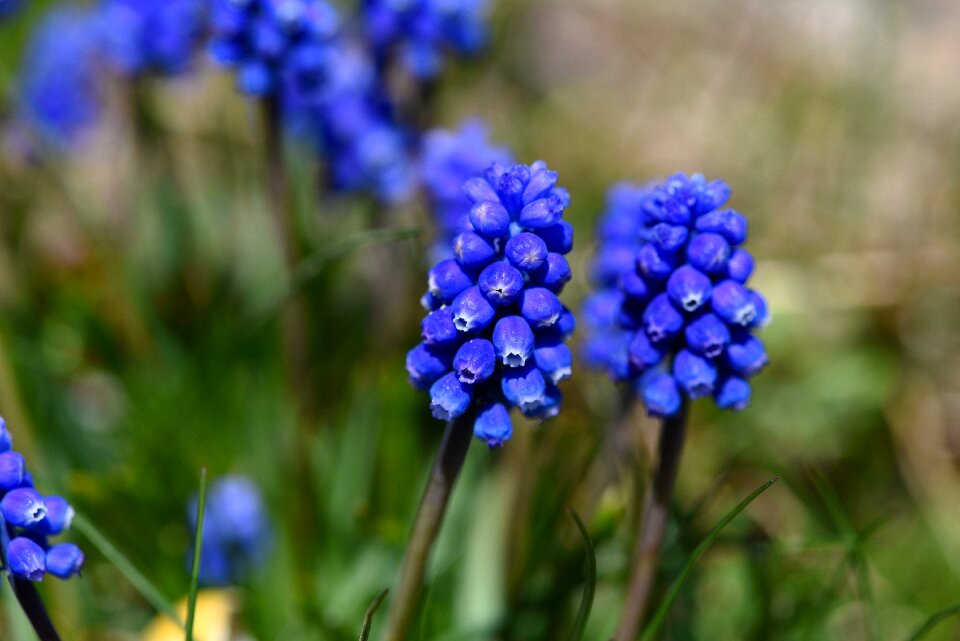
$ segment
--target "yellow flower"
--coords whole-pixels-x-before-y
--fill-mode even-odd
[[[230,589],[209,589],[198,592],[194,625],[194,638],[198,641],[230,641],[232,634],[232,618],[236,608],[236,596]],[[179,625],[164,614],[159,614],[144,630],[140,641],[182,641],[184,633]],[[176,606],[177,611],[182,620],[186,620],[187,602],[185,597]]]

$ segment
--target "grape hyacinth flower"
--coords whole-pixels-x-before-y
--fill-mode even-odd
[[[484,47],[489,38],[487,21],[488,5],[487,0],[365,0],[365,20],[369,37],[381,60],[385,60],[390,50],[396,49],[405,68],[415,77],[421,80],[432,80],[443,68],[443,53],[448,50],[461,55],[472,55]]]
[[[430,392],[432,415],[448,422],[415,522],[391,604],[384,641],[406,640],[422,589],[426,565],[454,485],[474,436],[493,448],[501,447],[512,435],[511,409],[515,407],[528,417],[544,420],[559,413],[562,396],[557,384],[571,375],[571,353],[565,342],[574,329],[574,316],[557,297],[572,274],[564,256],[573,248],[573,229],[561,216],[570,201],[566,190],[556,185],[558,176],[539,160],[530,165],[493,163],[487,170],[463,182],[463,191],[472,204],[468,228],[452,240],[453,258],[441,260],[428,273],[428,291],[421,300],[428,313],[421,323],[423,341],[407,354],[406,364],[413,386]]]
[[[51,11],[37,27],[26,50],[20,77],[21,97],[18,107],[19,124],[38,145],[64,150],[78,147],[101,115],[103,104],[96,62],[96,40],[95,21],[90,13],[77,9],[64,8]]]
[[[272,545],[272,527],[259,489],[253,481],[243,475],[224,476],[212,483],[206,498],[199,580],[206,585],[224,586],[238,583],[264,563]],[[194,496],[188,510],[191,528],[196,529],[197,504],[198,498]],[[188,563],[193,557],[192,550],[188,557]]]
[[[313,94],[322,91],[329,64],[326,50],[330,41],[340,30],[340,17],[334,8],[324,0],[211,0],[211,35],[210,52],[216,62],[236,70],[238,86],[243,93],[259,97],[281,97],[289,92],[303,101]]]
[[[48,573],[63,580],[79,574],[84,565],[84,555],[77,546],[71,543],[50,544],[48,537],[58,536],[70,528],[74,511],[63,497],[41,495],[33,486],[33,482],[22,455],[12,449],[12,439],[4,420],[0,416],[0,531],[0,539],[5,545],[0,560],[12,576],[26,581],[41,581]]]
[[[451,241],[454,257],[440,261],[430,271],[424,305],[429,312],[421,325],[423,341],[408,354],[407,365],[412,384],[431,393],[431,410],[438,419],[451,420],[474,412],[474,434],[492,448],[502,446],[513,432],[508,409],[514,406],[529,418],[552,418],[559,410],[561,395],[556,384],[570,376],[571,356],[565,341],[574,328],[573,314],[557,298],[572,273],[564,255],[572,249],[572,227],[561,218],[570,198],[565,189],[556,186],[557,175],[539,161],[529,166],[492,164],[483,175],[468,179],[462,187],[471,204],[468,228]]]
[[[605,367],[613,379],[630,383],[650,414],[662,419],[658,457],[650,499],[638,533],[627,597],[615,635],[616,641],[631,641],[638,636],[655,577],[657,560],[669,516],[673,490],[683,444],[689,401],[711,395],[719,408],[741,410],[749,404],[751,389],[747,379],[756,374],[768,363],[763,345],[752,333],[767,322],[767,306],[762,296],[746,286],[755,264],[751,255],[741,247],[747,237],[747,221],[741,213],[724,208],[731,190],[723,180],[708,181],[701,175],[677,174],[658,184],[618,186],[609,193],[608,208],[599,225],[600,246],[591,273],[599,290],[587,301],[584,312],[591,335],[586,352],[591,363]]]
[[[167,0],[160,2],[153,0],[104,0],[99,6],[98,29],[101,50],[107,62],[118,72],[129,77],[151,72],[163,75],[177,75],[188,69],[193,55],[204,32],[204,5],[201,0]]]
[[[722,208],[731,193],[724,181],[707,182],[700,174],[688,177],[680,173],[657,185],[620,185],[611,190],[607,210],[599,226],[600,246],[591,272],[598,289],[585,305],[584,315],[592,332],[586,349],[589,362],[605,367],[615,380],[631,382],[651,415],[663,417],[677,416],[684,401],[711,395],[719,408],[737,410],[745,408],[751,399],[748,380],[768,363],[764,346],[752,333],[767,322],[767,309],[763,296],[746,286],[755,265],[752,256],[741,246],[747,239],[747,220],[737,211]]]
[[[423,184],[428,195],[434,217],[440,230],[437,246],[438,259],[451,257],[450,242],[456,234],[470,230],[470,212],[472,203],[463,191],[463,182],[481,173],[493,163],[512,164],[512,155],[508,149],[490,144],[488,127],[480,119],[467,119],[455,130],[436,129],[426,133],[423,139],[420,165]]]

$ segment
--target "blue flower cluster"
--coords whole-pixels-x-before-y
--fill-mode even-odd
[[[489,140],[488,127],[479,119],[468,119],[460,124],[457,130],[438,129],[427,132],[423,139],[420,164],[422,181],[430,200],[433,213],[440,230],[438,243],[449,256],[450,240],[457,234],[471,229],[469,220],[471,207],[471,202],[464,193],[462,186],[467,179],[480,174],[493,163],[509,164],[513,162],[513,156],[507,148],[492,145]]]
[[[59,535],[70,527],[74,512],[65,499],[58,496],[43,496],[36,491],[22,455],[12,449],[12,439],[4,420],[0,418],[0,501],[0,544],[3,548],[1,560],[15,577],[32,581],[41,581],[47,573],[65,580],[80,572],[84,563],[84,555],[76,545],[69,543],[50,545],[46,537]]]
[[[468,415],[473,422],[474,435],[492,447],[500,447],[513,434],[509,407],[517,407],[528,417],[547,419],[559,413],[562,395],[556,385],[571,374],[571,354],[565,342],[574,329],[574,316],[557,297],[572,274],[564,255],[573,247],[573,229],[562,217],[570,198],[566,190],[556,186],[558,176],[539,160],[531,165],[491,165],[482,175],[467,180],[462,188],[472,204],[469,229],[453,238],[453,258],[440,261],[430,271],[423,303],[428,312],[421,325],[423,341],[408,353],[406,362],[412,385],[430,392],[432,414],[445,421]]]
[[[678,413],[684,395],[691,399],[712,395],[720,408],[740,410],[750,402],[751,389],[747,379],[760,371],[768,361],[764,346],[751,332],[767,322],[767,306],[761,295],[745,286],[755,266],[752,256],[739,246],[747,239],[747,221],[738,211],[723,209],[731,190],[723,180],[707,181],[703,176],[678,174],[657,185],[620,184],[610,191],[607,210],[599,226],[600,245],[591,274],[599,289],[585,304],[584,315],[592,334],[584,352],[589,363],[605,367],[614,379],[633,382],[650,415],[665,417]]]
[[[285,98],[288,94],[298,101],[307,101],[315,94],[323,91],[329,66],[328,47],[331,38],[339,32],[341,19],[335,9],[324,0],[212,0],[210,24],[212,31],[211,54],[217,62],[237,70],[238,87],[245,93],[259,97],[269,96]]]
[[[154,0],[104,0],[98,8],[100,46],[105,59],[120,73],[130,76],[151,72],[167,75],[176,75],[186,70],[204,32],[204,6],[201,0],[165,0],[161,3]]]
[[[259,490],[255,483],[246,477],[234,475],[220,478],[211,484],[205,505],[200,574],[200,581],[206,585],[229,585],[238,583],[265,561],[272,544],[272,531],[269,518]],[[189,510],[189,517],[192,529],[196,529],[197,497],[193,497]],[[192,559],[192,552],[187,559]]]
[[[443,50],[451,50],[459,54],[472,54],[481,49],[488,41],[487,10],[487,0],[365,0],[365,18],[369,36],[381,59],[385,59],[389,50],[396,48],[404,65],[413,76],[422,79],[433,79],[443,68]]]
[[[19,119],[29,132],[44,145],[60,148],[74,147],[82,142],[83,136],[100,117],[103,105],[96,63],[97,50],[95,21],[90,13],[76,9],[59,9],[53,11],[39,24],[23,57],[24,66],[21,72],[21,94]]]

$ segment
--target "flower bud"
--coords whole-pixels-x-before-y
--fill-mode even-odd
[[[457,327],[454,322],[452,308],[446,307],[429,313],[421,322],[421,335],[425,343],[432,346],[441,346],[450,344],[458,339],[458,334]]]
[[[24,459],[18,452],[12,451],[6,451],[0,454],[0,492],[12,490],[21,486],[26,472]]]
[[[675,415],[680,409],[682,398],[676,382],[674,378],[662,372],[651,372],[650,376],[640,377],[639,382],[639,392],[649,415],[654,417],[665,418]]]
[[[473,285],[473,280],[455,259],[447,259],[436,264],[428,273],[428,292],[445,303],[449,303],[461,292]]]
[[[463,232],[456,237],[453,242],[453,250],[458,262],[467,270],[480,270],[491,262],[496,256],[496,249],[492,243],[475,232]]]
[[[544,328],[555,324],[560,318],[563,312],[563,307],[556,295],[547,289],[540,287],[532,287],[524,290],[520,298],[520,308],[522,316],[535,328]]]
[[[687,249],[687,258],[692,266],[707,274],[717,274],[722,273],[730,256],[731,250],[729,243],[719,234],[711,233],[702,233],[695,236],[690,242]]]
[[[562,290],[565,284],[570,281],[572,274],[569,264],[564,256],[557,253],[549,252],[546,259],[538,269],[530,273],[532,283],[543,286],[558,295]]]
[[[51,574],[61,579],[68,579],[73,576],[79,574],[83,568],[85,561],[85,557],[83,553],[76,545],[69,543],[62,543],[51,547],[46,553],[45,558],[46,571]]]
[[[441,350],[430,346],[424,343],[420,343],[409,351],[406,358],[406,368],[409,374],[411,383],[418,389],[428,390],[432,384],[450,369],[450,359]]]
[[[513,405],[525,412],[536,409],[542,405],[545,400],[546,382],[540,370],[534,366],[528,365],[520,368],[510,368],[504,371],[501,387],[505,398]]]
[[[509,234],[511,221],[510,214],[499,201],[482,201],[475,204],[470,210],[470,222],[475,230],[480,234],[488,238],[503,238]]]
[[[685,329],[685,336],[688,347],[694,352],[708,358],[715,358],[723,352],[724,348],[730,341],[730,333],[728,327],[715,314],[707,313],[691,323]]]
[[[546,244],[541,237],[529,232],[521,232],[507,241],[504,252],[506,257],[513,266],[522,271],[529,272],[536,270],[546,259],[548,252]]]
[[[729,409],[737,411],[744,409],[749,405],[751,394],[751,388],[749,383],[744,379],[737,377],[730,377],[720,383],[714,394],[714,398],[718,407],[722,409]]]
[[[658,343],[676,335],[682,330],[684,322],[683,316],[672,305],[667,294],[659,294],[648,304],[643,313],[643,326],[653,343]]]

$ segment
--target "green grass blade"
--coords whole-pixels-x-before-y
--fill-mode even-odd
[[[942,620],[947,618],[955,614],[960,614],[960,604],[957,604],[944,609],[934,614],[912,635],[908,639],[908,641],[917,641],[927,634]]]
[[[371,632],[373,617],[375,613],[388,594],[389,589],[385,589],[379,593],[371,603],[365,614],[361,631],[359,638],[359,641],[367,641]]]
[[[574,626],[569,637],[569,641],[580,641],[583,637],[594,599],[597,581],[596,566],[596,557],[594,547],[587,530],[579,516],[572,508],[568,507],[569,512],[575,523],[584,543],[586,555],[587,573],[586,582]]]
[[[683,584],[698,561],[718,537],[726,526],[744,510],[747,506],[779,480],[779,477],[768,481],[755,490],[720,520],[691,554],[681,572],[670,587],[657,609],[649,624],[645,628],[640,641],[653,641],[664,621]]]
[[[79,532],[112,563],[130,583],[154,609],[170,618],[182,628],[184,623],[172,605],[152,583],[143,575],[121,551],[86,518],[80,514],[76,514],[72,523],[73,527]]]
[[[195,618],[196,603],[199,584],[199,576],[202,552],[202,536],[203,530],[206,498],[207,476],[206,468],[202,468],[201,471],[194,543],[194,550],[191,577],[188,597],[185,636],[186,641],[193,641],[193,626]]]

